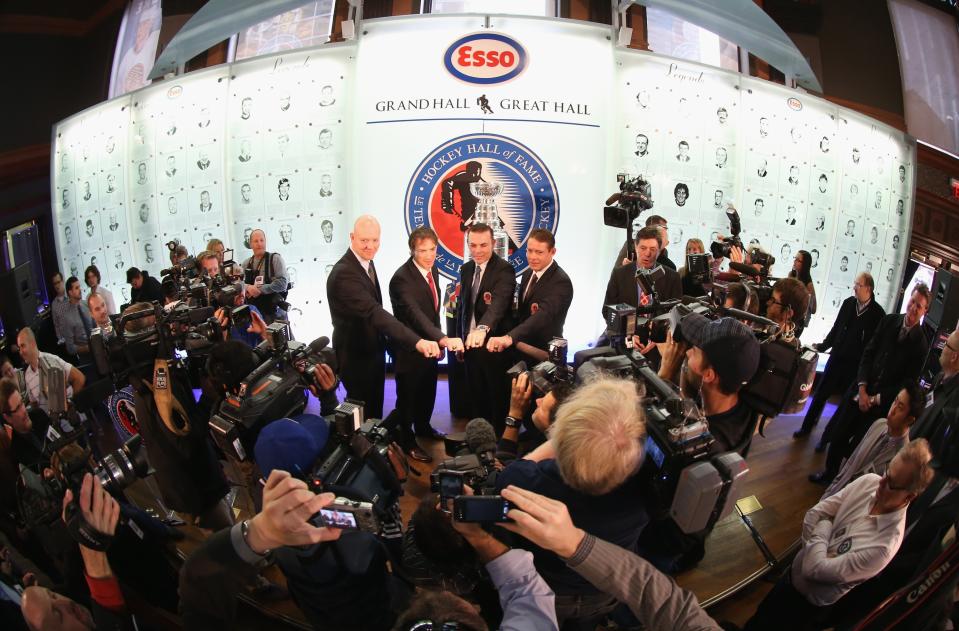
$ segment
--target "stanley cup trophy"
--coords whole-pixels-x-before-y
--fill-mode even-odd
[[[505,260],[508,260],[508,236],[498,215],[495,198],[502,190],[502,185],[497,182],[480,181],[470,183],[470,189],[473,195],[479,199],[476,209],[472,218],[472,224],[482,223],[491,226],[493,233],[493,252]],[[464,263],[470,260],[470,254],[467,231],[464,235]]]

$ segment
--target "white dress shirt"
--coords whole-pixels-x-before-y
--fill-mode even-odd
[[[821,501],[806,513],[803,524],[803,546],[795,558],[791,568],[792,585],[813,605],[824,606],[833,604],[852,588],[879,573],[889,562],[898,550],[904,535],[907,507],[882,515],[870,515],[881,477],[871,473],[859,477],[837,493]]]

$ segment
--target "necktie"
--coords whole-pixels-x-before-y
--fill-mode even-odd
[[[538,280],[538,275],[534,272],[532,275],[526,291],[524,297],[523,301],[525,304],[528,300]]]
[[[90,334],[92,330],[92,326],[86,315],[83,310],[80,304],[77,304],[77,308],[80,319],[84,329],[85,336],[89,341]]]
[[[640,288],[640,293],[639,306],[648,306],[650,303],[650,297],[644,292]]]
[[[475,308],[480,288],[483,270],[477,265],[474,272],[473,282],[471,287],[470,306],[471,310],[470,327],[470,332],[476,328]]]
[[[429,270],[426,275],[427,280],[431,293],[433,300],[434,310],[438,309],[439,302],[437,293],[436,288],[431,270]]]
[[[370,259],[368,266],[368,275],[372,283],[376,286],[376,273],[374,267],[373,261]]]

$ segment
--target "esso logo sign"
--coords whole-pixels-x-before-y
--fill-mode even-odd
[[[494,33],[478,33],[463,37],[453,43],[446,51],[444,58],[446,68],[456,78],[470,83],[481,84],[493,84],[511,80],[524,71],[528,62],[527,52],[519,42],[505,35]]]

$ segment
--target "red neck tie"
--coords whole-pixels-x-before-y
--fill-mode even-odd
[[[433,300],[434,310],[438,309],[438,296],[435,285],[431,270],[428,270],[427,275],[426,274],[428,284],[430,288]]]
[[[650,303],[650,298],[645,292],[641,292],[641,296],[639,302],[640,306],[648,306]]]

